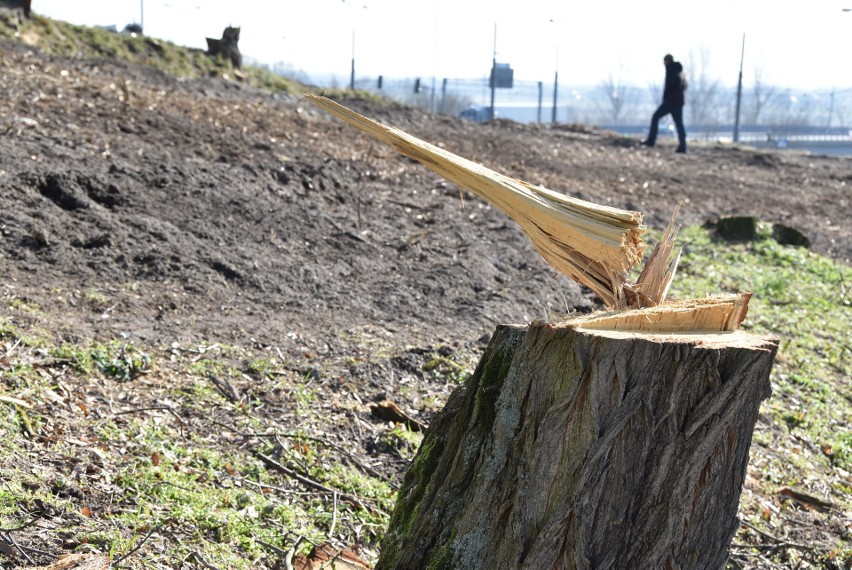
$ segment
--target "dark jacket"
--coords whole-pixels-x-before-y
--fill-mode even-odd
[[[675,61],[670,64],[666,65],[665,83],[663,97],[663,101],[669,103],[681,106],[685,105],[685,92],[687,85],[683,72],[683,65],[679,62]]]

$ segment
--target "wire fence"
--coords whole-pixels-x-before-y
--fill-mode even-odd
[[[626,127],[646,127],[654,110],[659,103],[662,86],[651,85],[647,87],[602,85],[596,86],[582,86],[553,82],[514,81],[512,88],[495,89],[493,93],[493,107],[496,118],[504,118],[526,123],[578,123],[622,130]],[[852,89],[800,92],[792,89],[764,88],[763,99],[745,89],[742,96],[741,122],[750,124],[757,129],[759,138],[768,134],[785,135],[804,128],[811,135],[847,136],[852,124]],[[448,114],[481,121],[491,119],[492,93],[488,78],[468,79],[449,78],[441,79],[362,77],[355,82],[356,88],[383,94],[404,103],[437,113]],[[736,89],[714,86],[712,92],[688,91],[684,116],[691,132],[698,136],[710,136],[720,130],[732,130],[736,117]]]
[[[558,81],[514,81],[511,88],[498,88],[492,93],[487,76],[476,78],[395,78],[358,76],[353,84],[356,89],[375,93],[436,114],[445,114],[482,122],[494,117],[525,123],[581,124],[639,137],[647,133],[651,117],[661,98],[662,84],[650,84],[644,87],[602,83],[596,86],[582,86]],[[833,155],[852,155],[852,88],[807,91],[764,85],[743,88],[737,140],[754,146],[803,149]],[[737,115],[737,90],[715,83],[703,89],[690,84],[684,116],[688,139],[695,141],[733,140]],[[659,124],[659,137],[675,137],[675,128],[670,117],[665,117]],[[338,88],[351,87],[351,77],[344,82],[333,77],[320,86]]]

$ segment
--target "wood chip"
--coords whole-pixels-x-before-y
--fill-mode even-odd
[[[401,423],[407,426],[410,430],[422,432],[426,430],[426,426],[406,413],[393,402],[386,399],[385,401],[371,405],[370,408],[372,415],[380,419],[397,423]]]

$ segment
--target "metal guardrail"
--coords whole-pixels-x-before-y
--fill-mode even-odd
[[[791,142],[848,142],[852,143],[852,135],[829,135],[813,134],[811,135],[789,135],[777,136],[768,135],[760,136],[756,135],[740,136],[740,142],[774,142],[784,140]]]

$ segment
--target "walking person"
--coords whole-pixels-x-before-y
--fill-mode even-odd
[[[672,54],[666,54],[663,60],[666,69],[664,90],[662,102],[653,115],[648,136],[641,144],[652,148],[656,142],[659,120],[666,115],[671,114],[676,126],[679,144],[675,152],[686,153],[686,135],[683,123],[683,107],[685,103],[685,93],[687,86],[682,64],[674,60]]]

